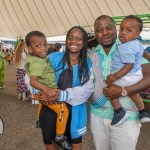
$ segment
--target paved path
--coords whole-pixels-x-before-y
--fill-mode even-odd
[[[37,105],[32,105],[30,101],[24,101],[26,102],[19,101],[17,100],[16,87],[15,68],[12,64],[7,67],[7,68],[5,76],[5,86],[7,86],[3,89],[0,89],[0,116],[3,118],[4,122],[4,135],[0,141],[0,150],[45,150],[43,144],[41,135],[41,131],[35,127],[35,123],[37,118],[36,114],[37,112]],[[150,150],[150,124],[145,124],[142,128],[140,137],[138,142],[137,149],[138,150]],[[93,145],[92,139],[89,129],[87,133],[84,137],[83,142],[83,150],[95,150],[94,146]]]

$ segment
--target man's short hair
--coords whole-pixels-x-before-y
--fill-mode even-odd
[[[55,46],[58,50],[59,49],[62,47],[60,43],[56,43]]]

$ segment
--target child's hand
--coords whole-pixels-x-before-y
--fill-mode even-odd
[[[52,96],[50,96],[46,93],[41,91],[39,94],[39,100],[41,100],[45,102],[47,102],[52,101],[50,102],[58,100],[59,94],[59,92],[57,92],[56,96],[50,97]]]
[[[51,97],[52,97],[56,96],[59,92],[61,90],[57,89],[49,88],[49,90],[47,94]]]
[[[43,90],[48,96],[52,97],[56,95],[59,90],[57,89],[52,88],[45,86]]]
[[[108,85],[112,84],[112,83],[118,79],[116,75],[114,74],[110,74],[110,76],[109,74],[104,82]]]

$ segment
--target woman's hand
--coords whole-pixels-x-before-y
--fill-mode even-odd
[[[112,85],[107,86],[103,89],[103,93],[106,97],[107,99],[112,100],[121,96],[121,87],[111,84]]]
[[[40,100],[47,102],[50,101],[54,101],[58,100],[59,96],[59,91],[60,93],[59,89],[58,92],[56,92],[54,96],[51,96],[47,94],[44,92],[40,92],[38,95]]]

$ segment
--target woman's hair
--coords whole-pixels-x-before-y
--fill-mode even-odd
[[[45,37],[45,36],[42,32],[38,31],[32,31],[30,32],[26,35],[25,40],[26,46],[30,46],[31,45],[31,41],[30,41],[32,36],[38,36]]]
[[[66,38],[66,44],[65,51],[62,62],[63,62],[63,66],[64,68],[65,64],[67,64],[71,72],[71,66],[70,59],[69,55],[70,57],[70,50],[68,48],[68,43],[67,45],[68,38],[70,34],[70,32],[74,29],[78,29],[82,32],[83,36],[83,47],[80,53],[78,63],[78,71],[79,79],[82,86],[86,81],[87,81],[89,77],[89,73],[87,61],[87,57],[88,41],[88,37],[87,33],[82,27],[78,26],[76,26],[72,27],[67,33]]]
[[[20,64],[22,55],[22,54],[25,48],[25,44],[24,40],[20,40],[16,48],[15,49],[14,58],[14,62],[16,66],[17,68],[19,64]]]

